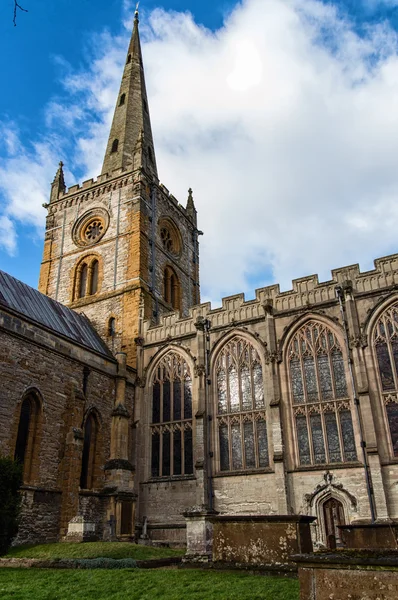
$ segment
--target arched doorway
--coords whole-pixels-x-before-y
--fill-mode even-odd
[[[329,549],[333,549],[342,546],[341,530],[337,527],[345,524],[344,511],[342,503],[332,497],[327,500],[323,505],[323,512],[325,527],[326,544]]]

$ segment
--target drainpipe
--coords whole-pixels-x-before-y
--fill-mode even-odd
[[[366,486],[370,509],[372,523],[376,522],[376,516],[374,494],[370,471],[366,449],[366,442],[364,438],[364,432],[360,410],[360,404],[355,380],[353,371],[348,326],[345,314],[345,309],[344,304],[345,300],[344,291],[341,286],[336,286],[336,295],[339,302],[345,338],[345,342],[347,351],[349,374],[354,397],[354,403],[356,408],[356,412],[360,435],[360,442],[362,453],[365,475]]]
[[[211,324],[209,320],[205,319],[203,326],[205,360],[205,401],[206,415],[207,437],[207,466],[208,488],[208,503],[209,511],[214,511],[213,492],[212,464],[213,454],[211,447],[211,428],[212,416],[210,413],[210,405],[209,394],[211,382],[210,375],[209,354],[210,356],[210,332]]]

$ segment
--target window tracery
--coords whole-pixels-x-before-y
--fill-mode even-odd
[[[152,407],[151,430],[152,446],[151,469],[152,477],[167,477],[193,474],[192,406],[192,380],[190,371],[187,363],[182,356],[176,353],[170,352],[162,359],[157,367],[154,375],[152,393]]]
[[[315,321],[310,321],[300,328],[294,336],[289,346],[288,357],[288,365],[298,449],[299,463],[305,465],[333,463],[352,461],[357,459],[355,440],[342,351],[336,335],[326,325]]]
[[[171,219],[167,218],[162,218],[159,223],[159,230],[160,240],[163,247],[167,252],[175,256],[179,256],[181,253],[182,244],[181,240],[181,236],[177,227]]]
[[[398,303],[397,303],[385,310],[378,320],[375,327],[373,337],[373,345],[377,362],[379,375],[379,379],[382,391],[386,419],[390,435],[392,452],[394,457],[398,457]]]
[[[266,414],[262,368],[259,356],[254,347],[246,339],[239,337],[235,337],[224,346],[219,355],[216,362],[217,402],[217,421],[220,471],[230,471],[265,468],[269,466],[269,459]]]

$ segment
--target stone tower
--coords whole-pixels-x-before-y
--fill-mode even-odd
[[[177,309],[185,315],[189,307],[200,302],[199,281],[199,259],[197,219],[191,189],[184,208],[159,181],[146,90],[140,41],[138,12],[136,10],[133,31],[128,51],[101,174],[96,181],[92,179],[66,189],[62,162],[52,185],[47,217],[43,259],[38,290],[87,315],[113,352],[125,352],[128,366],[136,368],[136,344],[140,341],[143,319],[150,319],[155,322],[161,313]]]

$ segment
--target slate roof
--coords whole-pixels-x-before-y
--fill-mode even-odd
[[[88,318],[41,293],[37,290],[20,281],[8,274],[0,270],[0,306],[3,305],[27,317],[33,321],[48,328],[54,332],[97,352],[112,358],[112,354],[93,327]]]

